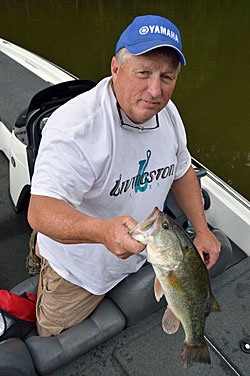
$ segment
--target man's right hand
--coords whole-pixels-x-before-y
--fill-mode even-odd
[[[128,216],[123,216],[117,217],[111,219],[107,219],[103,220],[103,240],[102,242],[108,250],[118,257],[118,258],[125,259],[134,254],[140,253],[145,247],[145,245],[133,239],[129,234],[129,230],[135,227],[137,223],[132,217]]]

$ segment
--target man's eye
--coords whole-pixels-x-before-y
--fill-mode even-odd
[[[172,81],[176,80],[177,77],[174,75],[165,75],[164,74],[163,79],[168,82],[172,82]]]
[[[164,79],[170,81],[174,80],[173,79],[171,76],[167,75],[163,76]]]
[[[145,71],[140,71],[142,72],[138,72],[139,77],[147,77],[149,74],[149,72]]]

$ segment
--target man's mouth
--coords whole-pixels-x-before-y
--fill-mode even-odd
[[[148,106],[150,107],[159,106],[160,104],[160,102],[158,101],[151,101],[143,99],[142,98],[142,102]]]

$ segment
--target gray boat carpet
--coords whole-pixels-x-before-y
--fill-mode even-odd
[[[212,365],[204,365],[196,364],[186,371],[182,366],[180,356],[184,337],[184,333],[181,328],[175,335],[168,335],[163,332],[161,328],[161,321],[164,310],[162,310],[157,313],[140,322],[140,323],[125,330],[124,332],[80,358],[71,364],[53,373],[53,376],[81,376],[159,376],[198,376],[202,375],[207,376],[211,375],[218,376],[226,375],[231,376],[236,375],[230,368],[213,350],[209,349]]]
[[[28,106],[31,99],[36,93],[50,85],[49,83],[43,80],[12,59],[2,52],[0,52],[0,119],[11,131],[19,114]]]
[[[214,294],[220,305],[222,312],[210,315],[206,333],[207,337],[232,364],[241,376],[250,376],[250,354],[243,352],[240,347],[239,342],[247,337],[250,339],[250,258],[248,257],[236,265],[229,269],[224,273],[213,281],[212,285]]]

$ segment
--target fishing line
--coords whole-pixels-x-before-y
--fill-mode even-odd
[[[233,371],[238,376],[242,376],[242,374],[238,373],[240,372],[235,369],[235,368],[226,358],[217,348],[205,335],[204,337],[205,339],[208,343],[215,351],[227,364]]]

